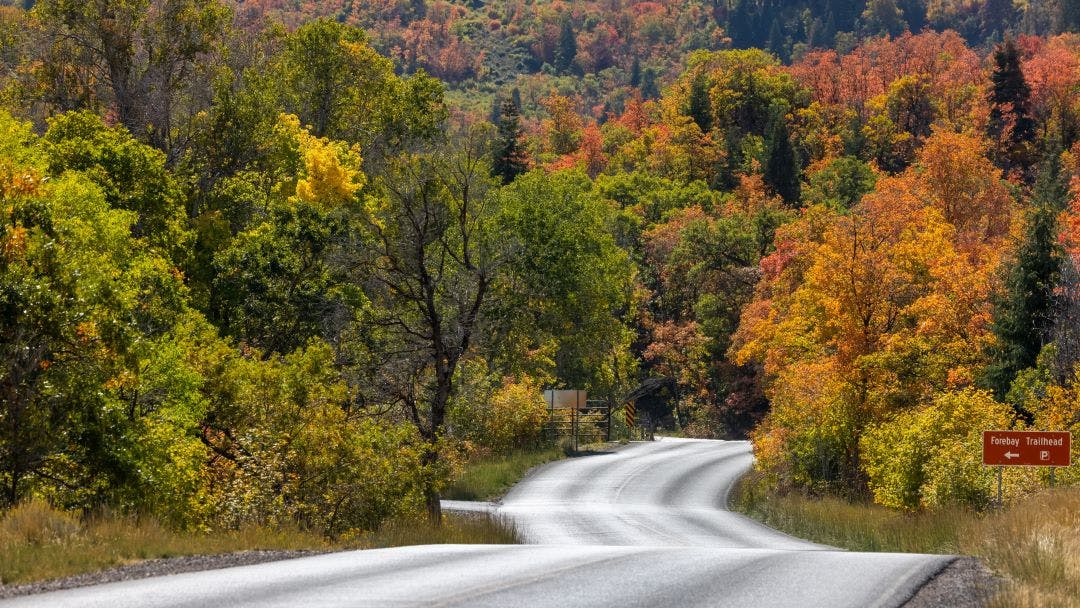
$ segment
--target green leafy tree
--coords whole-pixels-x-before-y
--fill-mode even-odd
[[[447,475],[447,464],[440,453],[448,408],[460,366],[479,338],[478,332],[489,309],[493,283],[504,258],[501,241],[493,231],[496,208],[489,194],[494,186],[486,148],[490,135],[475,128],[460,136],[454,146],[399,157],[374,184],[380,204],[363,225],[357,249],[360,258],[348,263],[355,283],[361,285],[372,304],[369,322],[373,328],[368,344],[370,360],[378,363],[365,390],[370,401],[399,407],[425,442],[421,463],[424,473],[423,500],[432,522],[441,523],[440,489]]]
[[[94,100],[103,102],[115,110],[119,122],[137,137],[166,152],[170,161],[177,160],[184,148],[187,129],[182,120],[195,112],[195,99],[202,90],[208,73],[205,69],[228,29],[231,13],[224,4],[215,0],[91,0],[83,3],[66,0],[43,0],[34,6],[43,26],[84,65],[91,66],[102,78],[53,80],[59,87],[76,87],[75,91],[56,91],[52,95],[86,100],[75,107],[84,108]]]
[[[839,210],[849,209],[854,205],[866,194],[872,191],[877,180],[877,176],[867,164],[854,157],[846,156],[835,159],[822,169],[809,176],[809,186],[803,193],[808,204],[825,204]]]
[[[77,171],[68,171],[54,180],[44,180],[51,159],[27,127],[0,113],[0,196],[0,419],[0,475],[4,488],[3,502],[11,505],[30,493],[47,496],[64,506],[87,507],[107,500],[148,505],[147,498],[183,476],[172,465],[193,462],[182,455],[199,412],[190,383],[178,378],[151,380],[165,356],[159,349],[171,339],[173,329],[187,314],[182,282],[170,263],[131,235],[136,213],[111,207],[100,187]],[[152,442],[149,434],[166,428],[171,429]]]
[[[214,305],[211,318],[226,334],[267,352],[286,354],[305,344],[311,338],[323,335],[325,318],[332,317],[339,307],[347,308],[326,259],[336,241],[341,239],[346,226],[342,218],[328,215],[305,203],[277,205],[267,222],[241,234],[215,258]]]
[[[614,210],[602,200],[586,176],[569,171],[550,175],[533,170],[500,191],[500,230],[515,253],[494,288],[496,294],[490,339],[484,344],[495,354],[496,368],[508,374],[525,373],[571,387],[588,389],[599,395],[612,396],[617,384],[629,381],[626,348],[629,334],[622,317],[630,311],[633,268],[626,253],[617,246],[611,232]]]
[[[62,115],[51,120],[43,141],[49,157],[49,171],[54,176],[60,176],[66,171],[82,172],[101,189],[111,207],[137,213],[137,220],[133,227],[133,236],[147,239],[178,262],[184,257],[189,238],[186,232],[183,194],[177,181],[167,169],[165,153],[137,141],[122,127],[107,127],[97,115],[87,111]]]
[[[327,19],[318,19],[304,24],[286,38],[284,51],[276,59],[275,78],[281,83],[282,104],[286,111],[294,114],[318,136],[361,144],[373,159],[391,153],[411,141],[432,139],[437,136],[446,117],[441,83],[427,76],[422,70],[405,80],[395,76],[392,62],[375,51],[362,30]]]

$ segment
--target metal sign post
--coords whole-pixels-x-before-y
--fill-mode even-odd
[[[575,403],[575,406],[572,410],[572,440],[573,450],[576,454],[578,450],[579,422],[579,409]]]
[[[1002,482],[1004,466],[998,466],[997,477],[997,506],[998,510],[1003,509],[1003,495]]]

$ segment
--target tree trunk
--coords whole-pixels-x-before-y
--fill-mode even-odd
[[[21,472],[17,464],[16,464],[10,474],[10,485],[7,492],[7,503],[9,507],[15,507],[18,502],[18,485],[21,478]]]
[[[424,492],[425,505],[430,523],[436,527],[440,527],[442,523],[442,515],[440,498],[439,493],[436,487],[436,479],[433,473],[434,465],[437,464],[438,456],[437,446],[432,442],[428,447],[422,458],[422,462],[429,472],[426,478]]]

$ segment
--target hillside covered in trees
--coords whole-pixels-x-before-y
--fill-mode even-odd
[[[812,50],[832,48],[843,54],[853,50],[864,38],[924,31],[956,31],[970,45],[984,52],[1007,35],[1049,35],[1076,30],[1080,23],[1080,4],[1072,0],[763,0],[525,0],[509,1],[457,0],[333,0],[329,1],[233,0],[241,22],[257,29],[268,20],[295,26],[313,18],[326,17],[365,29],[372,36],[372,46],[407,74],[420,68],[450,84],[456,103],[477,110],[495,107],[515,87],[522,93],[528,115],[541,113],[540,99],[553,87],[565,95],[581,97],[578,111],[603,121],[612,110],[621,114],[627,101],[636,93],[653,100],[683,70],[687,58],[693,51],[758,48],[767,50],[786,63],[800,59]]]
[[[214,0],[43,1],[0,8],[0,508],[36,495],[70,509],[108,505],[190,528],[292,523],[334,535],[374,528],[387,517],[426,509],[437,517],[439,492],[466,458],[537,444],[546,414],[542,388],[581,388],[617,407],[645,380],[663,388],[643,411],[691,436],[752,438],[761,471],[776,485],[862,497],[902,509],[989,504],[993,477],[978,463],[979,432],[994,427],[1080,429],[1080,40],[1072,2],[580,2],[225,3]],[[1039,471],[1008,472],[1007,491],[1016,496],[1044,483]],[[1058,480],[1080,482],[1075,466]]]

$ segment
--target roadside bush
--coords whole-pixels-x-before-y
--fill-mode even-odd
[[[540,442],[544,425],[548,415],[547,405],[538,386],[530,379],[504,379],[500,382],[491,376],[482,362],[472,362],[465,367],[462,375],[464,379],[462,388],[450,410],[450,424],[456,438],[476,444],[494,452],[505,453],[513,450],[534,447]]]
[[[504,451],[514,448],[530,446],[539,442],[544,423],[547,416],[547,405],[539,389],[529,381],[520,382],[508,381],[497,389],[491,399],[485,424],[487,432],[486,442],[493,450]]]
[[[251,524],[273,527],[297,524],[333,537],[353,530],[373,530],[384,520],[419,508],[423,474],[430,474],[420,466],[421,443],[411,426],[377,422],[362,412],[346,409],[348,389],[333,366],[333,353],[325,343],[316,340],[307,347],[281,359],[236,358],[227,362],[217,387],[226,398],[210,412],[215,426],[206,433],[218,457],[211,466],[212,485],[208,496],[212,523],[232,530]]]
[[[1012,413],[1008,406],[997,402],[985,391],[967,389],[962,391],[942,394],[931,403],[921,408],[902,412],[889,421],[870,427],[860,441],[863,466],[876,502],[885,506],[910,510],[919,508],[959,504],[980,508],[986,507],[995,494],[994,471],[981,465],[981,432],[986,429],[1009,428]],[[1010,472],[1010,488],[1022,485],[1023,472]]]

